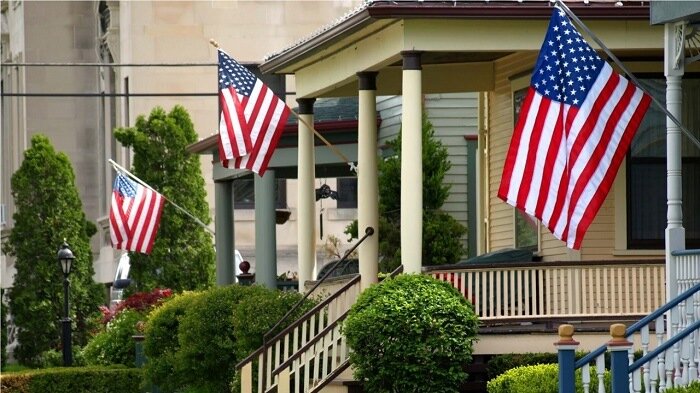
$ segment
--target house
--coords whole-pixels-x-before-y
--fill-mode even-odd
[[[371,1],[319,31],[267,57],[259,67],[264,74],[295,75],[297,101],[309,120],[314,118],[313,101],[326,97],[359,96],[358,157],[360,169],[375,165],[378,131],[370,120],[375,114],[377,97],[396,95],[402,96],[402,147],[410,158],[420,154],[420,118],[426,94],[477,93],[479,114],[476,187],[477,247],[480,254],[511,247],[528,248],[540,255],[542,262],[493,266],[445,267],[428,273],[451,281],[467,295],[476,294],[477,310],[484,321],[498,323],[521,322],[493,341],[483,334],[476,351],[506,351],[551,350],[553,325],[566,321],[579,321],[635,319],[647,314],[697,282],[698,252],[684,250],[700,247],[699,147],[665,120],[664,113],[653,107],[645,118],[601,208],[590,227],[579,251],[571,250],[534,219],[515,210],[496,197],[514,124],[540,49],[553,4],[545,1],[407,1]],[[700,122],[695,113],[700,101],[699,66],[697,55],[697,10],[650,24],[650,3],[635,1],[568,2],[569,7],[655,97],[679,116],[697,141]],[[304,369],[304,359],[317,359],[343,343],[342,335],[335,331],[338,321],[323,321],[328,324],[318,340],[301,344],[297,356],[274,355],[275,348],[291,342],[294,331],[270,340],[269,345],[240,365],[247,376],[254,358],[269,367],[258,372],[263,384],[288,383],[287,377]],[[407,159],[402,164],[402,188],[402,252],[405,272],[421,273],[420,165]],[[359,171],[358,178],[360,199],[357,204],[360,228],[376,225],[376,181],[374,171]],[[360,277],[344,286],[350,297],[375,281],[376,238],[368,238],[360,248]],[[299,183],[306,176],[313,178],[313,156],[302,157],[302,145],[311,143],[299,137]],[[325,375],[313,375],[320,383],[303,389],[313,391],[342,373],[347,364],[341,361]],[[576,335],[586,350],[605,342],[605,336]],[[535,321],[552,323],[539,333],[521,325]],[[299,200],[310,200],[311,189],[299,189]],[[300,256],[312,245],[300,238]],[[311,204],[299,206],[299,215],[311,210]],[[311,268],[300,258],[300,271]],[[687,50],[672,51],[683,41]],[[527,332],[527,341],[512,333]],[[243,388],[253,380],[244,377]],[[299,320],[295,330],[307,323]]]

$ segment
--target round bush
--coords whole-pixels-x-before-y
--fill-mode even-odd
[[[449,284],[423,275],[407,274],[388,279],[365,290],[352,308],[343,326],[343,331],[351,348],[350,359],[355,371],[355,377],[364,383],[365,392],[434,392],[439,393],[456,392],[467,377],[464,367],[470,360],[478,329],[478,321],[471,304]]]

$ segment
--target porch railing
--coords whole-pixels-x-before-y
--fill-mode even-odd
[[[425,268],[425,272],[438,279],[449,282],[474,304],[475,310],[482,321],[525,320],[586,317],[597,317],[643,316],[665,304],[665,267],[663,261],[589,261],[584,262],[529,262],[525,263],[452,265]]]

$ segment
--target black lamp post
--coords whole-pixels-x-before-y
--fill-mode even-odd
[[[64,288],[64,318],[61,320],[62,326],[63,365],[67,367],[72,365],[72,357],[71,320],[69,316],[69,305],[68,301],[69,297],[69,282],[68,277],[71,272],[73,262],[75,257],[64,239],[64,241],[57,254],[58,261],[62,271],[64,278],[63,284]]]

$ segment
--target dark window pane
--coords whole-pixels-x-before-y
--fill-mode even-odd
[[[254,209],[255,205],[254,184],[254,179],[240,179],[238,180],[234,180],[234,208],[239,209]],[[275,195],[276,199],[275,206],[278,209],[287,208],[286,197],[287,196],[286,189],[286,179],[277,179],[275,189]]]
[[[666,116],[652,105],[646,115],[632,143],[627,162],[627,211],[628,249],[663,249],[667,218],[666,187]],[[684,135],[682,151],[682,191],[683,225],[686,231],[686,248],[700,248],[700,190],[700,149],[696,148]],[[691,132],[697,132],[700,124],[697,108],[700,104],[700,79],[685,79],[683,83],[683,122]],[[662,79],[642,80],[642,85],[647,88],[656,99],[665,105],[665,81]]]
[[[353,178],[337,178],[337,190],[338,194],[337,205],[338,208],[357,208],[357,178],[351,177]]]

